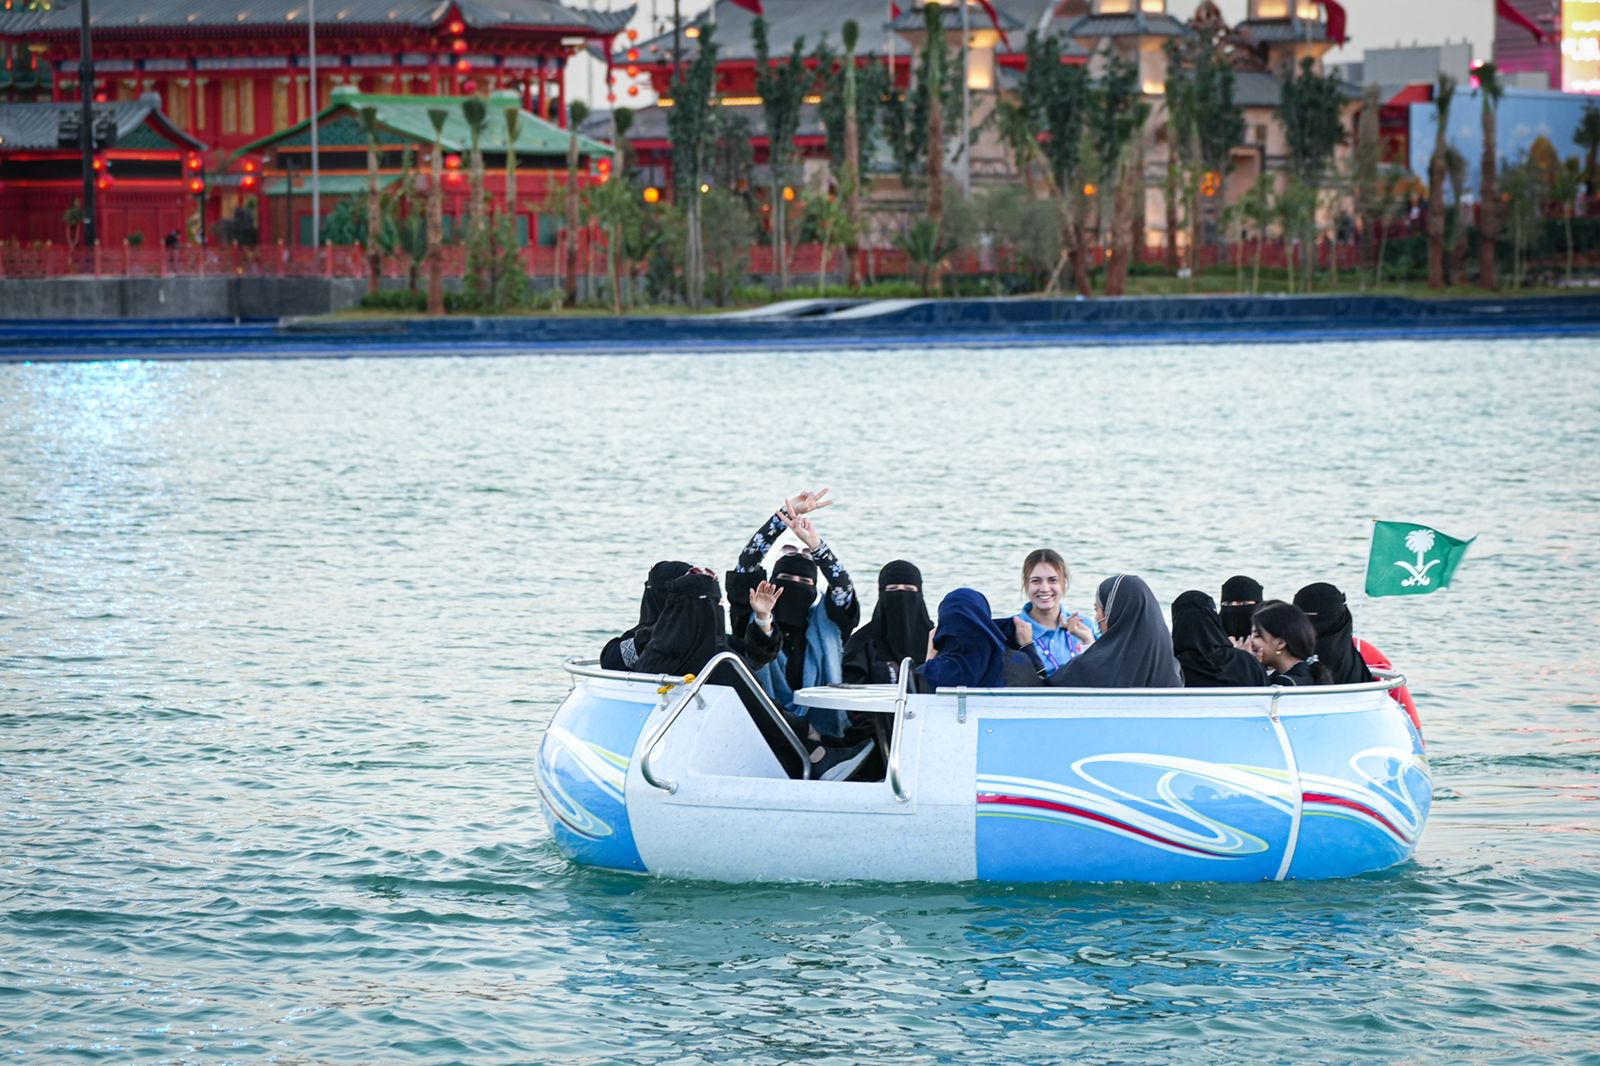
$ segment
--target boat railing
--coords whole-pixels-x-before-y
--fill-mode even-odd
[[[698,674],[680,678],[667,675],[668,682],[687,686],[677,704],[644,744],[639,771],[647,784],[673,795],[678,787],[675,781],[657,777],[652,770],[652,761],[657,749],[681,714],[692,702],[704,708],[705,704],[701,691],[717,667],[726,665],[773,722],[788,745],[793,749],[800,762],[802,779],[809,779],[811,765],[808,753],[798,737],[738,654],[731,651],[724,651],[710,658]],[[624,675],[616,671],[601,671],[597,673],[582,673],[568,669],[582,676],[652,681],[649,675]]]
[[[695,675],[657,674],[648,674],[607,669],[599,666],[599,660],[570,658],[563,661],[563,669],[571,676],[607,680],[652,684],[664,691],[691,682]]]
[[[908,701],[915,664],[909,656],[901,660],[887,768],[887,776],[894,798],[901,803],[909,802],[909,792],[903,787],[900,763],[904,722],[914,716],[915,712],[909,708]]]
[[[1099,699],[1169,697],[1190,698],[1248,693],[1289,697],[1382,691],[1386,692],[1405,685],[1405,676],[1395,671],[1370,669],[1377,681],[1334,685],[1268,686],[1245,688],[1061,688],[1041,686],[990,688],[962,687],[940,687],[931,694],[942,696],[973,697],[1039,698],[1069,696],[1084,696]]]

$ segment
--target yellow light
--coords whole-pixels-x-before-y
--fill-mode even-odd
[[[791,202],[795,199],[796,193],[792,186],[785,186],[782,191],[782,197],[787,202]]]
[[[700,192],[703,194],[709,193],[711,186],[707,183],[703,183],[700,187]]]
[[[1087,197],[1091,198],[1097,196],[1098,188],[1094,183],[1086,183],[1083,188],[1083,194]]]
[[[691,26],[684,30],[684,36],[689,39],[697,39],[700,35],[699,27]]]
[[[643,199],[646,204],[655,204],[659,202],[661,193],[657,187],[652,186],[643,189]]]

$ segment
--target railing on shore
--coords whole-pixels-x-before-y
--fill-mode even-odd
[[[0,280],[81,276],[124,278],[195,277],[218,276],[364,278],[370,270],[365,250],[358,245],[315,248],[268,245],[99,246],[86,248],[46,243],[33,245],[0,244]],[[1303,263],[1300,246],[1282,241],[1246,242],[1200,246],[1196,258],[1199,269],[1225,267],[1252,271],[1259,257],[1262,268],[1276,270]],[[938,270],[942,277],[981,277],[1025,272],[1029,269],[1007,248],[964,248],[945,259]],[[814,244],[798,244],[789,249],[789,275],[798,286],[821,275],[838,282],[848,274],[848,252],[840,247]],[[923,269],[898,248],[860,249],[859,273],[871,280],[919,279]],[[560,246],[526,246],[519,251],[526,272],[530,277],[558,280],[565,276],[566,248]],[[1323,242],[1316,247],[1317,269],[1353,270],[1360,264],[1361,250],[1355,243]],[[609,270],[603,241],[582,239],[576,256],[578,276],[592,279],[606,278]],[[774,248],[760,244],[748,250],[745,276],[766,279],[779,273]],[[396,279],[427,279],[428,264],[388,255],[382,261],[382,276]],[[467,251],[460,244],[440,249],[443,276],[458,279],[466,273]],[[1138,250],[1142,264],[1164,264],[1167,251],[1159,244]],[[1110,253],[1098,245],[1090,250],[1090,268],[1104,266]],[[1070,286],[1070,272],[1064,272],[1063,285]]]

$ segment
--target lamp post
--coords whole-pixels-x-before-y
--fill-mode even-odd
[[[320,249],[320,196],[319,183],[320,165],[318,135],[318,114],[319,110],[317,70],[316,15],[315,0],[308,0],[309,66],[309,83],[308,90],[309,108],[311,168],[311,224],[312,246]]]
[[[83,190],[82,201],[84,247],[92,247],[96,242],[96,211],[92,107],[93,101],[93,72],[90,0],[80,0],[80,51],[78,74],[81,101],[79,143],[81,158]],[[28,12],[47,13],[55,9],[57,0],[28,0],[27,7]]]

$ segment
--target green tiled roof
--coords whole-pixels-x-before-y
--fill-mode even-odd
[[[419,144],[431,144],[435,136],[428,111],[440,108],[448,113],[441,140],[447,150],[462,152],[470,148],[470,136],[461,105],[468,97],[362,94],[336,91],[330,104],[320,112],[319,145],[364,147],[367,141],[358,116],[362,108],[375,107],[380,128],[399,138]],[[566,155],[570,133],[523,110],[515,148],[519,155]],[[515,93],[493,94],[486,99],[488,118],[480,146],[485,153],[501,153],[507,150],[504,110],[518,103]],[[304,121],[239,149],[235,155],[288,146],[310,146],[309,123]],[[615,156],[613,146],[579,135],[579,153],[588,156]]]
[[[368,175],[337,174],[333,175],[323,174],[318,180],[318,191],[321,196],[352,196],[364,194],[368,189]],[[271,178],[263,184],[262,190],[265,196],[276,197],[288,195],[287,182],[285,178]],[[309,197],[311,191],[309,175],[298,174],[294,195]],[[398,178],[392,175],[379,177],[380,190],[391,184]]]

